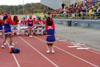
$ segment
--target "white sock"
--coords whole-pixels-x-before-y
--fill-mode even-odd
[[[11,45],[12,46],[9,46],[10,49],[15,47]]]
[[[13,46],[16,44],[12,43]]]

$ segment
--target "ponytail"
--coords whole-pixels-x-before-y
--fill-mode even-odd
[[[48,17],[46,21],[46,22],[48,26],[52,26],[53,24],[52,18]]]
[[[8,15],[6,14],[3,15],[3,20],[6,20],[8,17]]]

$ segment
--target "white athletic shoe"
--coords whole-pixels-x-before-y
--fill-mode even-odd
[[[55,53],[55,51],[53,50],[50,52]]]
[[[12,47],[13,46],[16,44],[12,43]]]
[[[1,48],[4,48],[4,45],[1,45]]]
[[[32,38],[32,35],[29,35],[30,38]]]
[[[48,54],[51,52],[48,50],[45,52]]]
[[[10,49],[15,47],[12,45],[8,47],[10,48]]]
[[[26,33],[24,34],[28,36],[28,33]]]
[[[5,46],[8,44],[4,43],[4,47]]]

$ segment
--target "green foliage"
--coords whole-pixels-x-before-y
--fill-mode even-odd
[[[34,13],[39,13],[43,12],[44,13],[48,11],[47,7],[39,3],[35,3],[29,4],[30,3],[24,5],[24,14],[26,11],[26,15],[28,12],[29,14]],[[5,5],[0,5],[0,14],[3,14],[4,12],[8,12],[12,14],[23,14],[23,5],[13,6],[15,5],[9,5],[11,6]]]

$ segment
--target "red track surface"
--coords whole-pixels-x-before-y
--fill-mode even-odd
[[[83,50],[79,50],[75,48],[71,48],[67,47],[70,46],[74,45],[70,42],[66,41],[63,41],[65,42],[57,40],[55,44],[55,52],[56,50],[55,54],[46,54],[46,49],[47,51],[46,44],[46,40],[45,42],[46,37],[44,36],[35,36],[31,38],[30,38],[27,36],[17,36],[13,39],[15,44],[17,42],[19,43],[14,46],[18,48],[22,51],[21,52],[20,54],[11,54],[7,52],[9,52],[9,48],[6,46],[4,49],[0,48],[0,67],[100,67],[100,52],[98,51],[92,50],[94,49]],[[4,39],[0,38],[0,44],[2,44],[2,40]]]

